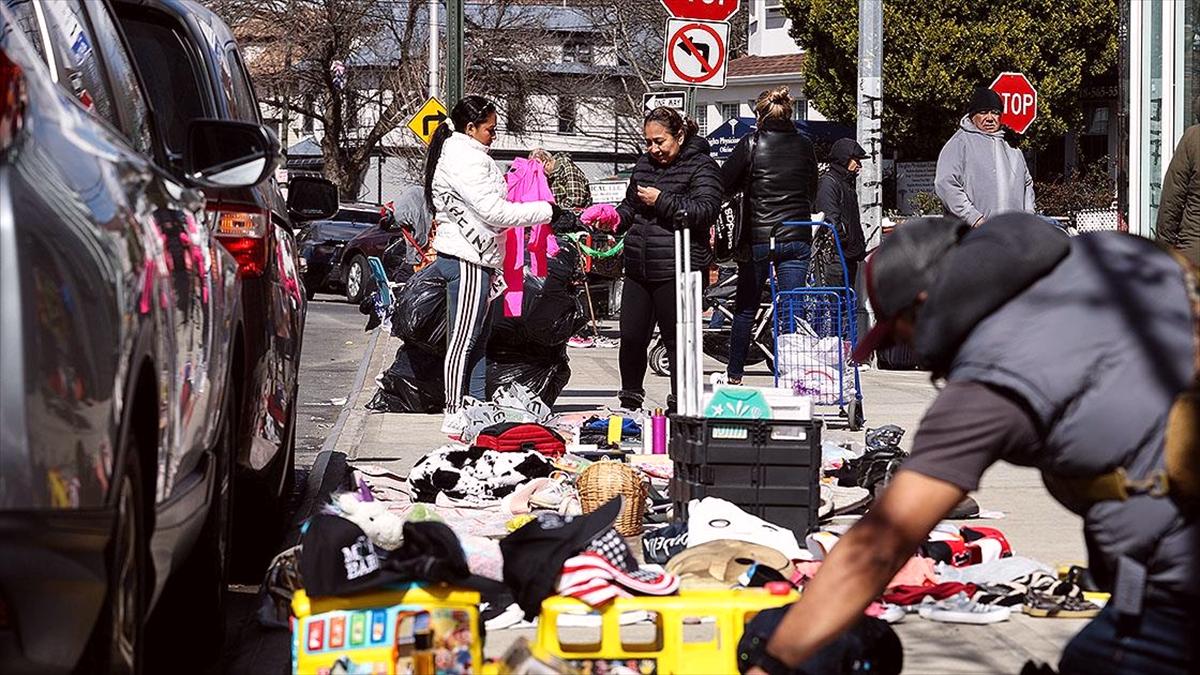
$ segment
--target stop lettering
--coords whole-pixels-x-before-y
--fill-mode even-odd
[[[993,82],[990,88],[1000,96],[1004,106],[1000,122],[1020,135],[1025,133],[1037,116],[1037,92],[1023,72],[1006,72],[1000,74]]]

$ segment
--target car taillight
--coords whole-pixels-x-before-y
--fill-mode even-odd
[[[6,149],[13,141],[23,126],[26,101],[25,81],[22,71],[18,65],[9,59],[3,50],[0,50],[0,150]]]
[[[233,256],[237,262],[240,277],[259,277],[265,272],[267,260],[267,243],[266,238],[269,222],[269,215],[260,212],[240,211],[222,209],[214,214],[215,223],[213,230],[218,239]]]

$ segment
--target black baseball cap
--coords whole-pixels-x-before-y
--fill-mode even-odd
[[[377,588],[382,585],[406,581],[405,576],[383,565],[385,557],[378,552],[369,538],[358,525],[345,518],[330,514],[317,514],[310,519],[302,536],[299,569],[306,593],[311,597],[351,594]]]
[[[930,288],[937,277],[940,263],[971,228],[961,219],[946,217],[927,217],[907,220],[896,228],[867,260],[865,271],[867,292],[877,323],[859,342],[852,355],[854,361],[864,363],[876,349],[888,346],[893,342],[896,318],[915,301],[921,292]]]

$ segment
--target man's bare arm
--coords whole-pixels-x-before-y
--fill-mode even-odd
[[[818,649],[859,620],[865,608],[884,590],[886,585],[910,557],[932,529],[966,495],[962,489],[950,483],[911,471],[900,470],[875,506],[839,540],[816,575],[807,585],[799,600],[784,617],[767,646],[768,653],[786,664],[794,666],[813,656]]]

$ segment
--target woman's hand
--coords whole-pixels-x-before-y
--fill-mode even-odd
[[[647,187],[639,186],[637,189],[638,198],[647,206],[654,206],[656,203],[661,193],[660,189],[653,187]]]

